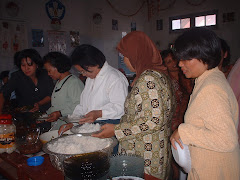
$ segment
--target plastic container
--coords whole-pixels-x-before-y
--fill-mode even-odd
[[[184,144],[183,143],[180,138],[180,141],[183,146],[183,149],[181,149],[181,148],[177,142],[175,140],[175,145],[177,148],[177,150],[174,149],[172,145],[171,147],[172,149],[172,153],[175,160],[179,165],[180,166],[181,166],[186,173],[189,173],[191,169],[191,161],[190,152],[188,146]]]
[[[42,150],[42,143],[39,138],[40,134],[40,128],[36,128],[34,129],[30,129],[26,130],[25,135],[22,136],[21,139],[18,139],[17,144],[17,148],[21,154],[32,154],[37,153]]]
[[[44,161],[44,157],[42,156],[33,156],[35,157],[31,157],[27,159],[27,162],[28,166],[37,166],[41,165]]]
[[[110,159],[110,175],[111,177],[128,176],[143,177],[144,175],[144,159],[141,157],[134,155],[120,154],[116,154],[118,155],[113,155]]]
[[[3,152],[12,153],[16,148],[15,140],[16,128],[12,121],[12,116],[8,114],[2,114],[4,115],[0,115],[0,153],[5,153]]]

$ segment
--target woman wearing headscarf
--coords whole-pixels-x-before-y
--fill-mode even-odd
[[[154,44],[151,40],[144,32],[135,31],[126,35],[120,42],[117,47],[118,51],[123,54],[125,63],[129,70],[136,73],[136,77],[131,85],[132,89],[125,101],[125,113],[122,117],[119,125],[113,125],[107,124],[102,127],[102,132],[94,136],[102,138],[116,136],[119,141],[119,153],[139,155],[144,158],[145,168],[144,167],[145,179],[168,179],[170,170],[170,156],[171,158],[169,138],[171,132],[170,128],[171,120],[174,110],[175,103],[174,94],[169,77],[166,74],[166,67],[162,66],[162,60],[159,52]]]

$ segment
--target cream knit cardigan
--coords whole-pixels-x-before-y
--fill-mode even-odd
[[[240,154],[238,142],[237,128],[238,124],[238,104],[236,98],[223,73],[216,67],[216,68],[206,71],[199,77],[195,81],[195,86],[190,99],[184,119],[184,123],[180,125],[178,129],[180,137],[184,144],[189,145],[190,153],[191,154],[192,168],[188,175],[188,179],[213,180],[240,180]]]

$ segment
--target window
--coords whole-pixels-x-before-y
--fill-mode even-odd
[[[181,29],[191,28],[190,27],[190,18],[183,18],[185,19],[181,19],[173,20],[172,23],[172,30]]]
[[[172,17],[169,18],[170,22],[170,32],[179,31],[193,27],[210,27],[208,26],[216,27],[217,23],[217,10],[213,10],[213,11],[204,12],[200,13],[195,13],[193,14],[180,16]]]
[[[195,17],[195,27],[209,26],[216,25],[216,14],[211,15],[203,16]]]

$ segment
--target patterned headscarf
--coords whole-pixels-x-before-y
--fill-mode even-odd
[[[148,69],[162,72],[167,73],[167,69],[166,67],[162,65],[162,59],[158,49],[157,48],[150,38],[144,33],[139,31],[134,31],[130,33],[129,33],[121,40],[117,46],[117,50],[126,57],[128,58],[132,66],[136,71],[136,77],[133,82],[133,84],[138,79],[142,72],[143,72]]]

